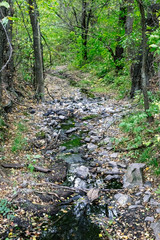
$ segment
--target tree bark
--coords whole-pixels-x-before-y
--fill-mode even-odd
[[[44,87],[43,68],[43,58],[42,53],[41,38],[39,20],[39,15],[38,8],[36,2],[36,0],[28,0],[29,6],[29,11],[30,19],[32,27],[33,35],[33,44],[35,63],[35,70],[34,72],[35,76],[35,80],[34,84],[36,91],[36,98],[39,100],[44,100]]]
[[[141,17],[142,35],[142,61],[141,74],[142,84],[142,88],[144,99],[144,104],[145,112],[147,113],[148,117],[148,121],[151,122],[153,121],[153,117],[148,114],[149,106],[149,99],[147,91],[147,80],[148,78],[146,70],[147,54],[147,50],[146,52],[147,47],[147,43],[146,28],[145,10],[144,8],[143,1],[139,0],[137,0],[140,11]]]
[[[142,90],[143,92],[142,85],[142,77],[140,69],[142,69],[142,64],[143,52],[142,47],[143,49],[143,41],[140,47],[140,49],[137,55],[133,60],[135,60],[135,63],[132,64],[131,69],[131,75],[132,83],[130,95],[132,99],[133,98],[137,90]],[[151,27],[151,30],[147,30],[149,31],[153,31],[160,25],[158,24],[157,23],[158,19],[156,15],[156,10],[157,12],[160,8],[160,4],[154,4],[149,6],[148,11],[147,18],[145,18],[145,25],[147,25]],[[149,84],[149,80],[154,74],[154,70],[153,65],[154,57],[152,52],[150,52],[148,47],[146,43],[145,54],[146,54],[145,59],[146,59],[145,68],[146,73],[145,74],[147,79],[146,80],[147,87]],[[138,0],[137,1],[137,3],[143,4],[143,2]],[[146,40],[147,42],[147,38],[146,36]]]
[[[6,67],[5,70],[4,72],[3,70],[3,81],[7,90],[12,90],[13,88],[13,84],[14,70],[14,66],[13,55],[12,55],[9,62]],[[4,62],[7,62],[8,58],[9,60],[10,52],[11,50],[7,41],[8,40],[5,40],[4,47]],[[13,23],[10,19],[6,27],[6,29],[8,36],[8,38],[10,42],[11,45],[12,43],[12,29]],[[11,17],[13,17],[14,13],[13,8],[13,2],[12,0],[8,0],[10,7],[6,12],[6,16],[9,15]]]

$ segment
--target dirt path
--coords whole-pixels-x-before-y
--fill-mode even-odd
[[[132,162],[121,153],[115,152],[112,142],[112,138],[118,138],[121,133],[116,124],[121,117],[131,111],[131,105],[126,101],[117,101],[109,98],[109,96],[103,97],[89,98],[78,89],[70,85],[69,82],[78,81],[87,76],[77,71],[73,72],[68,71],[64,65],[46,73],[45,102],[40,104],[33,103],[31,99],[29,99],[16,108],[13,113],[9,114],[10,136],[1,154],[1,163],[0,174],[1,178],[0,185],[1,198],[6,199],[6,202],[0,202],[1,211],[0,224],[1,239],[38,239],[42,232],[46,234],[50,225],[53,227],[53,223],[48,216],[52,216],[65,205],[64,214],[70,211],[70,203],[72,203],[77,195],[85,195],[84,208],[89,205],[93,201],[96,206],[100,206],[100,209],[105,207],[105,212],[97,213],[90,211],[89,216],[94,224],[96,223],[100,229],[95,239],[142,239],[147,240],[157,239],[159,228],[159,220],[160,204],[155,193],[155,189],[156,185],[153,179],[149,175],[145,166],[136,165],[131,173],[138,171],[138,179],[134,186],[127,188],[123,186],[126,184],[133,184],[124,179],[128,168]],[[90,195],[86,196],[90,189],[98,189]],[[51,237],[41,239],[53,239],[53,235]],[[11,205],[7,203],[11,201]]]

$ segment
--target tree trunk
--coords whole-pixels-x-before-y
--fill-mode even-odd
[[[1,10],[0,13],[0,22],[1,20],[0,25],[0,104],[1,106],[2,98],[2,86],[3,80],[2,71],[4,64],[4,47],[6,42],[6,38],[3,26],[2,19],[7,15],[5,14],[6,8],[2,7],[0,9]],[[1,3],[3,1],[1,0],[0,0]]]
[[[121,70],[123,69],[124,65],[121,61],[123,58],[124,50],[122,46],[121,45],[121,38],[119,35],[117,38],[117,45],[115,51],[114,60],[117,74],[118,73],[120,69]],[[125,28],[127,14],[127,10],[125,2],[127,0],[124,0],[120,7],[119,20],[120,31]]]
[[[142,69],[142,64],[143,52],[142,47],[143,49],[143,42],[140,47],[140,49],[137,55],[134,60],[135,60],[135,63],[132,64],[131,69],[131,75],[132,83],[130,95],[132,99],[133,98],[137,90],[142,90],[142,77],[140,69]],[[145,58],[146,60],[145,69],[146,73],[145,74],[147,79],[146,80],[147,87],[149,84],[149,80],[154,74],[153,62],[154,58],[153,53],[149,51],[147,44],[146,45],[145,54],[146,54]],[[145,24],[146,24],[151,27],[151,30],[149,31],[154,31],[158,26],[157,21],[158,19],[156,15],[156,11],[160,9],[160,4],[154,4],[150,6],[150,13],[148,13],[147,18],[146,20],[145,18]],[[144,2],[137,0],[138,4],[140,3],[141,4]],[[146,40],[147,42],[147,39]]]
[[[84,63],[87,59],[88,58],[87,53],[87,40],[88,36],[87,21],[87,4],[86,0],[82,0],[82,25],[81,23],[82,31],[82,58],[84,61]]]
[[[142,88],[144,99],[144,104],[145,112],[147,113],[148,117],[148,121],[151,122],[153,121],[153,117],[148,114],[149,106],[149,100],[147,90],[147,80],[148,78],[146,70],[147,54],[146,50],[147,48],[147,44],[146,27],[145,11],[144,8],[143,1],[139,0],[137,0],[139,6],[141,17],[142,35],[142,61],[141,74],[142,84]]]
[[[5,83],[5,87],[9,90],[13,89],[13,84],[14,68],[13,56],[11,56],[10,60],[6,67],[4,72],[3,73],[3,82]],[[5,41],[4,52],[4,62],[8,62],[7,61],[9,58],[11,49],[10,48],[7,41]],[[13,22],[10,20],[9,20],[6,28],[8,36],[8,38],[10,42],[11,45],[12,43],[12,28]],[[6,12],[6,16],[9,15],[11,17],[13,17],[14,12],[13,9],[13,4],[12,0],[8,0],[10,7]]]
[[[44,100],[44,88],[43,69],[43,59],[42,55],[41,38],[39,22],[39,14],[36,2],[36,0],[28,0],[29,6],[29,13],[32,27],[33,35],[33,44],[35,63],[35,69],[34,74],[35,72],[35,80],[36,98],[39,99]]]

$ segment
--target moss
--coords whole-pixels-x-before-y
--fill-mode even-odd
[[[70,139],[61,145],[64,146],[68,149],[74,148],[77,147],[82,146],[81,137],[82,136],[78,136],[74,134],[72,135],[71,135]]]
[[[82,118],[82,120],[88,120],[96,118],[100,116],[101,115],[95,114],[91,114],[89,115],[88,115]]]

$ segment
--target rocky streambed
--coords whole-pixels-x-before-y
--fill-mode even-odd
[[[113,138],[118,138],[119,130],[115,125],[118,120],[131,111],[131,105],[123,101],[117,102],[107,97],[101,97],[89,98],[78,89],[70,86],[67,82],[74,76],[66,74],[64,79],[56,76],[62,72],[58,69],[47,76],[47,92],[48,96],[44,104],[39,104],[36,109],[31,107],[29,110],[33,117],[33,126],[35,124],[38,129],[36,136],[31,142],[32,149],[41,149],[41,153],[48,168],[48,172],[42,173],[39,179],[44,181],[38,184],[40,185],[46,185],[46,192],[39,190],[33,193],[40,198],[43,204],[38,206],[25,203],[27,208],[32,208],[34,213],[40,216],[45,213],[51,215],[51,220],[46,222],[45,229],[39,237],[41,239],[64,239],[75,240],[122,239],[160,239],[160,222],[159,218],[160,210],[160,203],[158,200],[153,187],[152,179],[146,179],[146,166],[142,163],[132,163],[130,159],[122,156],[122,154],[114,150]],[[23,185],[24,193],[27,189]],[[35,181],[32,186],[38,185]],[[47,189],[48,185],[52,188]]]

